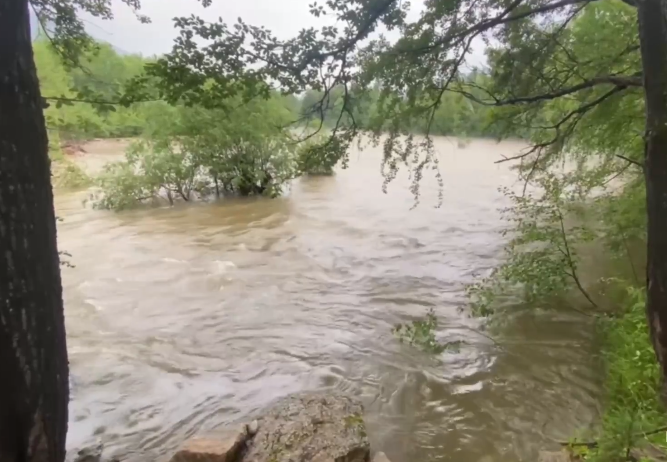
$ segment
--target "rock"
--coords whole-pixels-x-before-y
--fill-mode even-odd
[[[559,451],[540,451],[538,455],[538,462],[571,462],[570,453],[565,449]]]
[[[175,455],[171,458],[171,462],[236,462],[241,460],[247,441],[252,437],[248,433],[244,425],[240,430],[228,433],[219,437],[211,437],[193,438],[186,441]]]
[[[377,452],[374,456],[372,460],[372,462],[391,462],[389,458],[387,457],[385,453],[381,452]]]
[[[249,436],[254,436],[257,432],[259,428],[258,421],[254,419],[251,423],[246,426],[246,429]]]
[[[362,416],[364,407],[357,401],[340,393],[307,393],[294,395],[279,401],[260,419],[258,431],[249,444],[242,462],[277,462],[300,461],[325,462],[365,462],[370,460],[370,448]]]

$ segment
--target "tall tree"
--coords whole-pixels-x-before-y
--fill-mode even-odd
[[[0,252],[2,259],[0,266],[0,368],[2,375],[0,382],[0,461],[63,461],[65,454],[69,396],[68,383],[68,368],[61,283],[56,238],[56,228],[48,154],[48,141],[42,109],[42,103],[31,46],[28,4],[27,0],[7,0],[0,3],[0,119]]]
[[[287,92],[317,91],[323,103],[329,100],[334,89],[343,88],[337,121],[348,117],[352,122],[334,126],[330,143],[339,149],[338,156],[345,158],[348,145],[357,134],[350,89],[379,89],[380,95],[370,125],[377,139],[385,133],[383,168],[388,183],[403,164],[411,163],[414,196],[419,197],[419,181],[430,168],[439,173],[431,135],[435,115],[448,93],[456,93],[474,102],[496,108],[496,131],[533,133],[533,147],[504,161],[517,161],[526,183],[566,154],[587,151],[577,134],[586,126],[605,150],[605,162],[620,171],[635,163],[645,172],[648,222],[647,315],[657,357],[667,385],[667,179],[667,37],[666,0],[428,0],[415,21],[408,15],[409,3],[398,0],[326,0],[325,5],[311,4],[311,14],[335,16],[337,25],[305,29],[292,39],[280,40],[265,29],[240,21],[232,26],[221,21],[213,24],[193,16],[175,20],[182,31],[172,51],[150,71],[165,78],[167,92],[191,95],[192,88],[182,84],[188,74],[195,81],[206,78],[222,87],[249,75],[278,82]],[[617,118],[611,126],[590,130],[590,125],[599,122],[601,112],[622,108],[629,114],[641,113],[645,133],[637,133],[634,140],[645,144],[644,157],[623,150],[635,141],[613,146],[603,137],[624,128]],[[485,79],[465,77],[463,67],[477,41],[486,44],[490,71]],[[401,37],[394,41],[370,35],[382,29],[398,31]],[[423,126],[427,136],[419,140],[408,135],[406,127]],[[199,38],[206,38],[203,49]]]
[[[641,0],[637,3],[646,108],[645,149],[644,166],[646,186],[648,228],[647,297],[647,313],[653,345],[662,370],[663,380],[667,375],[667,2],[660,0]],[[663,387],[663,393],[667,399],[667,389]]]
[[[30,9],[35,13],[53,47],[67,65],[76,66],[81,52],[95,46],[77,14],[84,11],[102,19],[111,19],[111,0],[2,0],[0,6],[0,147],[0,272],[0,462],[60,462],[64,460],[68,418],[69,380],[61,282],[56,237],[56,225],[51,184],[47,134],[43,112],[44,100],[40,95],[31,42]],[[140,6],[138,0],[123,0],[136,11]]]

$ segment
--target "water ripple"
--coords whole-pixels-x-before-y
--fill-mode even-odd
[[[508,155],[519,145],[475,141],[463,153],[447,140],[439,141],[446,190],[444,207],[434,208],[438,193],[432,180],[424,179],[422,205],[413,211],[406,177],[399,177],[383,195],[377,165],[379,152],[366,153],[333,178],[309,178],[296,183],[289,197],[277,200],[241,200],[112,214],[81,208],[79,196],[57,195],[60,247],[70,252],[76,268],[63,271],[72,378],[71,420],[68,446],[71,450],[94,438],[102,438],[110,452],[130,461],[165,460],[186,437],[251,417],[276,398],[305,389],[336,388],[358,396],[365,402],[371,443],[396,462],[440,460],[462,462],[533,460],[538,449],[548,446],[553,435],[565,436],[594,418],[598,388],[593,336],[587,323],[570,314],[553,315],[531,311],[512,320],[492,337],[462,311],[465,285],[494,267],[501,257],[498,180],[511,177],[492,162],[501,153]],[[431,356],[395,341],[391,328],[422,315],[432,308],[440,318],[439,340],[464,342],[461,349]]]

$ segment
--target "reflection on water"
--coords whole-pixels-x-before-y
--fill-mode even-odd
[[[76,268],[63,271],[73,391],[68,447],[75,448],[97,436],[106,442],[106,448],[130,461],[164,459],[189,435],[250,416],[275,398],[304,389],[332,387],[360,396],[366,405],[369,433],[374,447],[387,453],[394,462],[445,460],[461,462],[534,460],[536,452],[594,418],[598,385],[592,355],[594,348],[591,326],[572,313],[545,313],[532,309],[510,321],[494,340],[478,332],[479,322],[458,311],[465,303],[463,286],[498,263],[501,245],[498,209],[504,202],[496,187],[513,183],[513,173],[492,161],[517,151],[518,144],[476,141],[463,150],[446,138],[437,142],[445,184],[444,203],[438,210],[435,181],[425,177],[421,205],[413,211],[407,176],[399,176],[386,195],[382,193],[378,151],[371,149],[351,155],[351,168],[331,178],[302,178],[285,198],[273,200],[237,200],[117,213],[83,209],[80,195],[57,194],[60,247],[70,252]],[[467,342],[461,350],[433,357],[397,343],[390,332],[393,325],[423,314],[431,306],[441,319],[440,337]]]

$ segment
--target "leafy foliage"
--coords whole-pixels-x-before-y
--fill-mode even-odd
[[[517,288],[522,290],[522,298],[533,303],[560,296],[569,291],[575,285],[593,307],[598,307],[583,285],[578,274],[579,258],[578,247],[593,240],[596,235],[594,230],[586,224],[585,215],[590,211],[583,201],[586,197],[586,192],[579,189],[576,175],[557,175],[546,171],[537,181],[539,189],[530,193],[518,193],[508,188],[503,188],[503,192],[511,201],[512,205],[503,210],[503,216],[510,226],[502,234],[512,236],[505,248],[506,256],[505,262],[495,269],[490,276],[468,287],[468,293],[473,301],[473,310],[477,315],[486,316],[493,313],[493,301],[496,296]]]
[[[595,2],[576,0],[562,2],[489,0],[472,2],[432,1],[417,16],[409,15],[410,3],[391,0],[332,0],[310,6],[314,16],[332,15],[338,25],[305,29],[292,39],[280,40],[264,28],[239,21],[231,26],[221,20],[212,24],[193,16],[176,20],[181,33],[171,53],[158,61],[149,72],[162,77],[164,91],[172,97],[199,100],[232,93],[261,94],[269,91],[258,82],[275,81],[285,92],[305,92],[301,113],[304,118],[320,118],[320,126],[333,127],[330,136],[338,139],[336,156],[345,162],[348,147],[359,130],[371,131],[377,141],[382,133],[390,132],[383,145],[385,173],[389,183],[396,175],[396,169],[406,166],[413,171],[413,194],[419,195],[418,179],[431,168],[439,176],[430,134],[442,134],[533,137],[535,148],[519,157],[529,163],[553,161],[576,133],[587,117],[601,113],[603,105],[621,105],[626,98],[635,98],[641,85],[636,18],[631,6],[615,1]],[[475,39],[486,40],[489,70],[462,71]],[[400,38],[393,43],[382,37],[369,39],[380,27],[401,32]],[[427,135],[414,143],[403,143],[400,137],[410,131]],[[201,85],[206,78],[216,83],[209,89]],[[207,46],[198,47],[198,39],[206,39]]]
[[[33,45],[36,65],[42,94],[48,99],[49,105],[45,110],[47,128],[52,132],[56,131],[63,140],[114,137],[130,137],[142,134],[146,127],[150,115],[158,110],[164,109],[165,104],[158,102],[139,103],[126,107],[113,104],[103,104],[84,102],[89,100],[77,101],[82,93],[93,94],[102,101],[113,101],[116,95],[130,79],[142,72],[144,66],[147,61],[140,57],[131,55],[121,56],[108,44],[98,44],[96,54],[87,53],[79,58],[82,67],[68,68],[54,50],[51,43],[43,38],[38,38]]]
[[[394,335],[398,338],[401,343],[405,343],[418,348],[428,353],[439,354],[445,351],[453,351],[458,350],[461,342],[440,343],[435,336],[438,328],[438,320],[432,307],[428,311],[424,319],[419,319],[411,321],[411,323],[397,324],[393,330]]]
[[[664,407],[659,403],[660,376],[646,325],[644,309],[645,305],[645,292],[640,288],[628,287],[627,312],[617,321],[610,321],[603,327],[606,337],[606,342],[612,347],[605,353],[607,398],[606,414],[603,420],[603,438],[600,443],[600,457],[609,460],[609,454],[605,458],[604,453],[619,453],[635,444],[635,434],[653,430],[664,423]],[[664,435],[659,434],[660,441],[664,442]]]
[[[198,185],[198,167],[194,162],[192,156],[180,154],[173,146],[168,146],[157,149],[139,142],[128,154],[125,161],[108,165],[99,181],[105,192],[97,206],[101,208],[122,209],[132,206],[136,202],[151,199],[157,199],[163,194],[172,205],[175,197],[189,202],[194,192],[203,193],[202,187]]]
[[[163,199],[172,204],[177,200],[205,199],[213,195],[218,196],[229,194],[245,196],[260,195],[275,197],[281,194],[287,182],[299,175],[294,150],[295,145],[291,140],[288,132],[281,128],[282,123],[289,115],[280,98],[267,101],[256,100],[243,104],[237,101],[236,109],[229,111],[180,106],[152,122],[146,139],[135,144],[124,162],[108,165],[98,182],[102,191],[96,202],[97,207],[118,210],[133,206],[142,201]]]
[[[81,15],[85,13],[99,19],[108,20],[113,19],[111,0],[30,0],[30,5],[41,27],[41,31],[48,39],[54,50],[61,58],[62,62],[70,67],[79,67],[81,56],[87,53],[96,51],[99,45],[86,31]],[[133,10],[140,22],[150,22],[149,18],[138,13],[141,7],[140,0],[121,0]]]
[[[601,333],[607,346],[604,355],[605,377],[605,404],[599,440],[589,443],[583,444],[574,439],[570,445],[572,451],[584,460],[593,462],[627,460],[629,455],[637,458],[637,450],[652,444],[654,448],[661,447],[665,452],[664,429],[664,407],[659,398],[660,388],[660,375],[645,320],[645,291],[621,281],[616,281],[627,290],[623,302],[624,310],[619,316],[604,319],[600,325]]]
[[[333,175],[335,166],[339,159],[337,154],[339,148],[336,143],[336,139],[330,139],[324,136],[319,136],[308,139],[300,144],[296,156],[298,170],[303,174],[312,175]]]

